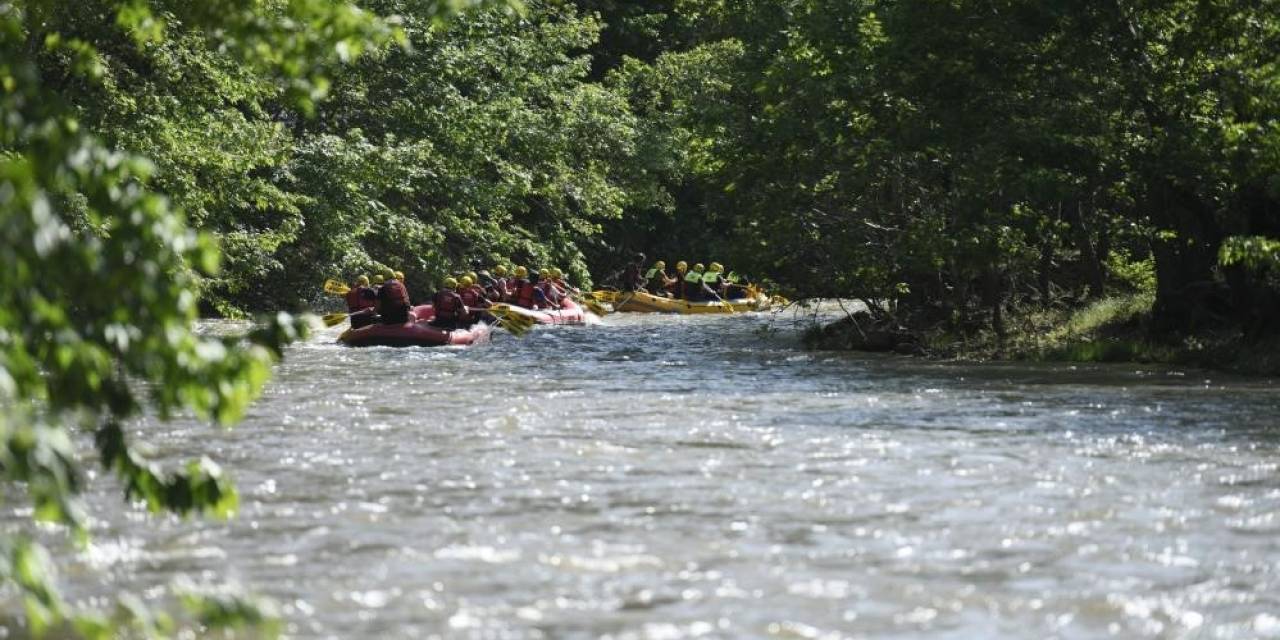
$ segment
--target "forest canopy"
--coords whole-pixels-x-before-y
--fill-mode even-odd
[[[792,297],[853,297],[902,323],[1002,331],[1010,308],[1071,306],[1117,291],[1149,293],[1151,332],[1175,336],[1222,329],[1255,339],[1280,332],[1280,6],[1280,0],[1106,0],[1098,2],[883,0],[530,0],[526,2],[249,0],[0,0],[0,471],[24,487],[35,517],[83,534],[82,473],[69,433],[91,433],[103,465],[153,511],[225,514],[235,509],[235,491],[207,459],[175,471],[152,467],[121,426],[143,411],[198,414],[229,425],[259,392],[284,344],[305,332],[305,323],[287,314],[314,306],[324,279],[402,269],[413,292],[424,294],[450,274],[481,264],[559,265],[581,285],[612,272],[633,254],[725,264],[771,282]],[[0,573],[19,587],[36,631],[71,615],[46,580],[44,551],[28,538],[5,538]],[[211,339],[193,331],[199,315],[267,313],[257,332],[237,339]],[[109,635],[107,622],[91,616],[78,621],[84,635]]]

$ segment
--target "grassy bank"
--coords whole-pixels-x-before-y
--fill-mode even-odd
[[[1212,331],[1183,336],[1154,336],[1148,325],[1154,296],[1150,292],[1107,297],[1074,309],[1041,309],[1009,313],[1007,334],[1002,337],[990,331],[962,336],[940,332],[926,333],[925,340],[931,354],[939,357],[1070,362],[1117,362],[1158,363],[1197,367],[1256,375],[1280,375],[1280,342],[1273,340],[1264,342],[1250,341],[1237,331]]]

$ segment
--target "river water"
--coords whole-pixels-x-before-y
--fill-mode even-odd
[[[711,318],[614,315],[595,327],[542,327],[520,341],[504,334],[476,349],[351,349],[334,345],[332,331],[290,349],[263,398],[242,425],[229,432],[191,421],[137,426],[168,461],[207,453],[234,475],[241,492],[241,513],[227,523],[154,518],[120,505],[118,486],[98,478],[94,544],[68,564],[63,582],[77,599],[127,589],[151,598],[178,573],[200,581],[239,581],[280,604],[291,636],[347,638],[481,637],[486,638],[882,637],[911,638],[1231,638],[1280,637],[1280,387],[1200,372],[1121,366],[957,364],[800,350],[783,319],[758,314]]]

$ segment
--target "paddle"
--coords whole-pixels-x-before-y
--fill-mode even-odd
[[[576,298],[570,297],[576,302],[586,307],[591,312],[599,316],[603,316],[607,315],[611,312],[599,302],[592,298],[583,296]]]
[[[345,321],[350,317],[351,313],[338,312],[327,314],[321,318],[326,327],[333,327]]]
[[[345,284],[336,280],[329,279],[324,282],[324,292],[334,295],[346,295],[351,289]]]
[[[497,303],[484,310],[498,318],[498,325],[517,337],[522,337],[536,325],[536,321],[531,317],[514,311],[511,306],[503,303]]]

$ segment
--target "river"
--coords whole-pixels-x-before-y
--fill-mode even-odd
[[[712,318],[614,315],[595,327],[540,328],[522,340],[504,334],[474,349],[352,349],[336,346],[331,331],[293,348],[245,422],[229,432],[189,420],[137,426],[169,462],[207,453],[234,475],[241,493],[241,513],[226,523],[149,517],[121,505],[116,484],[94,481],[95,542],[68,564],[62,583],[75,599],[129,589],[152,599],[178,573],[201,581],[242,583],[280,603],[289,636],[325,638],[596,638],[774,637],[1015,638],[1280,638],[1280,388],[1271,383],[1196,372],[1129,366],[962,364],[801,350],[781,319],[759,314]]]

